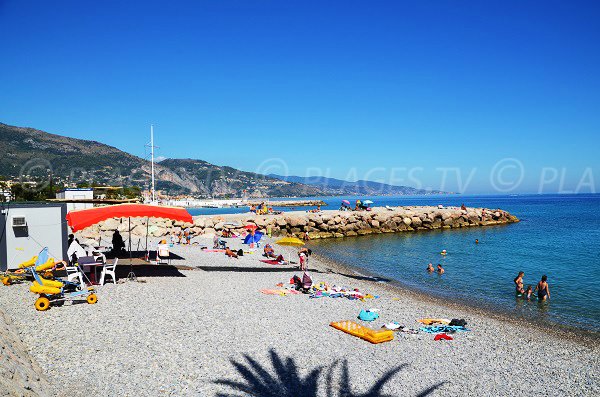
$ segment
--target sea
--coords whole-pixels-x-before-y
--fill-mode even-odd
[[[311,248],[326,258],[393,281],[409,289],[451,301],[460,302],[510,315],[528,321],[538,321],[550,326],[554,324],[597,332],[600,315],[600,194],[587,194],[573,195],[562,194],[556,195],[452,195],[361,197],[317,197],[329,204],[322,209],[338,208],[342,200],[371,199],[375,206],[406,206],[433,205],[501,208],[518,217],[522,221],[509,225],[377,235],[339,239],[314,240],[309,243]],[[548,277],[551,299],[545,302],[516,296],[513,279],[523,270],[525,287],[531,285],[534,289],[543,274]],[[248,208],[228,208],[224,209],[189,209],[191,215],[246,212]],[[428,273],[425,269],[429,263],[443,265],[446,272],[442,275]],[[445,248],[447,255],[440,254]],[[309,210],[305,207],[294,210]]]

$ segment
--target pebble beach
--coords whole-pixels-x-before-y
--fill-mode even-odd
[[[172,247],[172,252],[182,258],[171,263],[177,266],[188,266],[193,270],[180,270],[180,277],[147,277],[100,286],[97,305],[67,304],[40,313],[33,308],[35,296],[28,291],[28,284],[3,287],[0,294],[0,309],[11,319],[13,328],[47,381],[46,395],[81,396],[95,394],[110,396],[323,396],[434,395],[509,395],[535,393],[539,395],[563,396],[600,395],[600,349],[594,340],[579,340],[532,326],[496,318],[468,308],[420,298],[412,293],[365,277],[339,264],[311,257],[309,266],[313,281],[351,287],[380,297],[366,301],[328,298],[310,299],[308,295],[264,295],[258,290],[277,288],[278,282],[287,285],[293,274],[302,275],[295,265],[271,265],[260,262],[263,258],[258,251],[233,260],[218,252],[203,252],[199,246],[213,246],[210,238],[198,238],[198,245]],[[352,320],[374,328],[395,320],[408,328],[418,329],[420,318],[465,318],[471,331],[453,334],[451,341],[434,341],[432,334],[396,333],[393,341],[375,345],[330,327],[331,321]],[[356,319],[360,309],[377,308],[380,318],[368,324]],[[240,239],[228,239],[231,248],[242,248]]]

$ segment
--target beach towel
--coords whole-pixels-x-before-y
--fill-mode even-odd
[[[205,249],[201,251],[206,252],[214,252],[223,253],[227,250],[221,249]]]
[[[439,334],[435,335],[434,339],[435,341],[442,340],[452,340],[454,339],[450,336],[444,333]]]
[[[273,265],[280,265],[285,264],[279,261],[274,259],[270,260],[263,259],[259,261],[261,262]]]
[[[441,324],[448,325],[450,322],[451,321],[447,319],[437,318],[439,319],[425,318],[427,319],[422,319],[416,320],[419,322],[426,325]]]
[[[261,289],[260,292],[264,294],[271,295],[277,295],[284,296],[290,294],[299,294],[299,292],[294,290],[282,289]]]
[[[439,326],[432,326],[420,327],[420,330],[427,333],[444,333],[463,332],[470,331],[470,330],[462,326],[455,326],[441,325]]]

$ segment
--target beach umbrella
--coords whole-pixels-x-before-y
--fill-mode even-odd
[[[286,237],[276,241],[276,244],[284,246],[290,246],[299,247],[305,245],[305,243],[301,240],[297,238],[293,237]]]
[[[167,219],[190,223],[193,223],[193,219],[186,209],[182,207],[161,206],[141,204],[119,204],[100,207],[96,207],[79,210],[74,210],[68,213],[66,217],[67,222],[73,232],[81,230],[111,218],[128,218],[129,222],[129,246],[130,266],[132,263],[131,240],[131,218],[147,218],[147,233],[148,231],[148,222],[150,218]],[[135,276],[131,270],[131,275]]]
[[[261,239],[263,237],[263,233],[259,232],[255,232],[254,234],[249,234],[245,237],[244,242],[244,244],[258,243]]]
[[[342,204],[343,203],[347,205],[350,205],[350,201],[348,200],[342,200]]]
[[[293,237],[287,237],[280,239],[274,243],[276,243],[281,246],[285,246],[298,247],[304,246],[305,244],[303,241],[297,238]],[[291,262],[291,253],[288,252],[288,257],[290,264]]]
[[[365,200],[364,199],[363,204],[368,204],[366,205],[370,204],[373,204],[373,201],[369,200]]]

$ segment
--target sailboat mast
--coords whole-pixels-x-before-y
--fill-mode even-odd
[[[154,147],[153,130],[153,126],[151,123],[151,140],[150,144],[151,150],[151,193],[152,202],[153,204],[156,200],[155,195],[155,185],[154,164]]]

